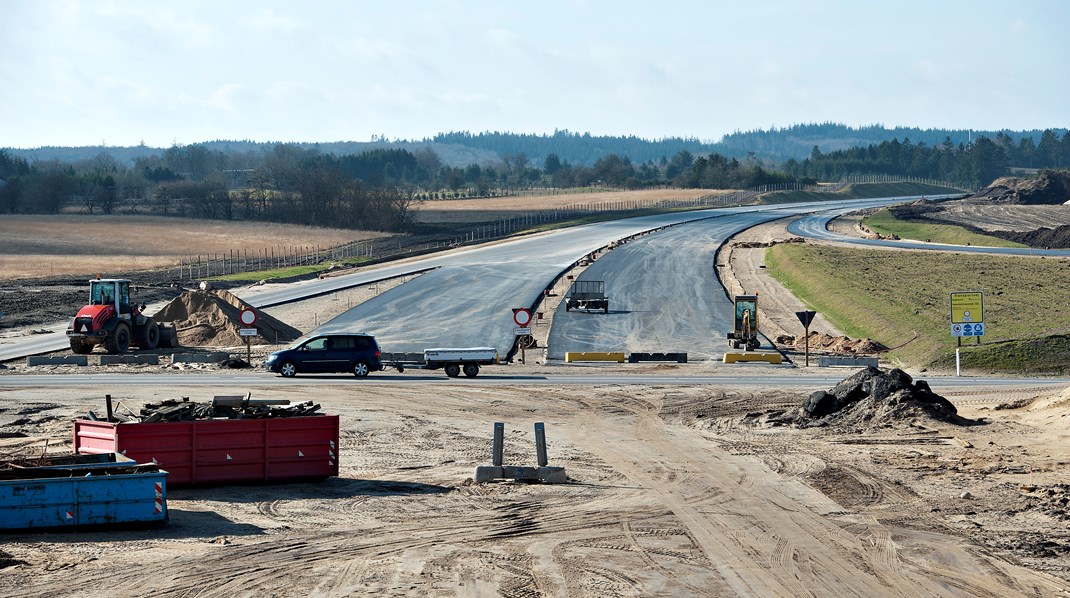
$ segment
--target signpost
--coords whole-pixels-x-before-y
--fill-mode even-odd
[[[950,315],[951,335],[957,339],[956,354],[956,376],[960,376],[960,366],[961,360],[960,356],[961,340],[963,336],[972,336],[977,337],[978,344],[985,332],[983,308],[983,291],[967,291],[965,292],[953,292],[949,293],[950,301]]]
[[[513,317],[514,321],[517,326],[514,330],[514,333],[518,338],[531,335],[531,330],[528,326],[532,318],[531,310],[527,308],[513,308]],[[520,342],[521,356],[521,363],[526,363],[526,342]]]
[[[257,320],[257,313],[251,308],[244,308],[240,313],[239,318],[242,328],[239,329],[239,336],[244,337],[247,348],[247,362],[251,362],[251,337],[258,335],[257,329],[253,327]]]
[[[813,319],[816,315],[815,311],[805,310],[807,311],[801,311],[795,312],[797,317],[804,327],[805,343],[805,367],[809,367],[809,327]]]

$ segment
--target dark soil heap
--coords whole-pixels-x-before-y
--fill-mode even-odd
[[[242,345],[246,341],[238,333],[240,326],[239,316],[242,310],[253,307],[226,290],[213,290],[204,291],[184,291],[153,316],[158,322],[174,322],[178,333],[180,345],[189,347],[210,346],[218,347]],[[298,338],[302,332],[265,313],[258,311],[255,326],[261,339],[271,343],[289,342]]]
[[[1023,204],[1042,205],[1052,205],[1063,204],[1070,201],[1070,170],[1042,170],[1037,178],[1024,179],[1015,177],[1001,177],[966,201],[973,203]]]
[[[889,425],[897,421],[911,419],[920,416],[962,425],[967,421],[957,415],[957,408],[946,399],[932,392],[925,381],[913,382],[912,378],[900,369],[885,370],[873,367],[867,367],[842,381],[829,391],[815,391],[803,403],[797,423],[804,426],[842,424],[869,427]]]

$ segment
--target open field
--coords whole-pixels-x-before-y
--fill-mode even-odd
[[[310,246],[330,247],[352,241],[381,237],[382,233],[267,223],[184,219],[165,217],[137,216],[5,215],[0,222],[0,280],[57,276],[105,274],[143,270],[176,265],[181,258],[193,255],[245,250],[250,252],[283,246]]]
[[[639,209],[653,202],[671,200],[692,199],[710,195],[729,195],[733,190],[687,189],[650,189],[652,190],[587,192],[583,193],[538,194],[506,197],[454,200],[431,200],[420,202],[414,206],[418,223],[453,223],[482,222],[515,216],[519,212],[533,212],[545,210],[564,209],[582,205],[594,206],[617,205],[622,211]]]
[[[1018,257],[912,251],[880,251],[808,244],[789,244],[769,248],[766,259],[770,272],[807,305],[825,315],[831,322],[851,337],[869,337],[895,349],[891,355],[914,367],[953,367],[955,341],[950,335],[949,291],[984,290],[986,335],[979,347],[974,339],[964,339],[964,368],[984,364],[985,371],[1063,374],[1070,372],[1070,355],[1062,338],[1070,331],[1070,302],[1064,290],[1070,286],[1070,260],[1038,257]],[[1019,350],[1018,340],[1038,343],[1028,352]]]
[[[830,193],[806,191],[781,191],[765,194],[762,198],[762,203],[771,204],[842,199],[927,195],[939,195],[961,193],[956,189],[935,186],[921,183],[907,183],[868,183],[850,184],[839,191]]]
[[[886,237],[894,236],[903,239],[910,239],[928,242],[961,245],[972,245],[992,247],[1027,247],[1022,244],[987,235],[977,234],[957,225],[898,220],[888,208],[882,208],[862,219],[862,224],[872,231]]]

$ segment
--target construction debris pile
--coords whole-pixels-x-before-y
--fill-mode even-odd
[[[874,354],[887,351],[888,347],[879,342],[869,338],[861,339],[852,339],[846,336],[833,336],[823,332],[811,331],[809,335],[809,350],[813,351],[862,355]],[[801,351],[806,349],[807,337],[797,337],[793,335],[781,335],[776,338],[777,344]]]
[[[868,427],[881,427],[902,420],[922,416],[961,425],[968,421],[958,416],[956,407],[946,399],[932,392],[927,383],[923,381],[913,382],[912,378],[900,369],[889,370],[872,367],[867,367],[842,381],[829,391],[820,390],[813,393],[804,401],[796,423],[805,427],[834,424]]]
[[[289,400],[281,399],[252,399],[248,393],[243,396],[216,396],[209,402],[190,401],[188,396],[178,400],[170,399],[144,405],[138,414],[122,414],[112,409],[110,395],[106,398],[108,405],[108,421],[125,423],[134,422],[144,423],[190,421],[208,419],[255,419],[297,417],[319,415],[320,405],[309,401],[291,405]],[[88,411],[86,418],[92,421],[99,421],[98,416],[92,411]]]
[[[185,290],[153,316],[158,321],[174,322],[181,346],[202,347],[209,346],[222,347],[243,345],[246,340],[239,335],[239,316],[241,311],[251,305],[225,290],[211,289],[207,290]],[[270,343],[287,343],[300,337],[301,331],[259,310],[255,326],[261,339]]]

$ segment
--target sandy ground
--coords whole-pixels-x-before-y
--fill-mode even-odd
[[[374,377],[338,387],[299,378],[286,386],[195,388],[173,385],[111,393],[130,408],[161,399],[251,393],[255,397],[314,401],[341,417],[340,476],[323,482],[168,490],[169,524],[156,530],[0,535],[0,587],[9,596],[126,596],[130,595],[291,596],[368,594],[406,596],[729,596],[1070,596],[1070,518],[1067,514],[1070,392],[1046,386],[962,390],[944,394],[972,425],[958,425],[917,417],[848,426],[799,427],[778,422],[778,414],[795,412],[811,390],[700,385],[485,386],[414,371],[441,379],[441,385],[376,384]],[[104,405],[98,393],[64,386],[0,390],[0,454],[70,451],[71,419]],[[505,463],[535,465],[533,423],[546,422],[550,464],[566,468],[568,484],[473,483],[475,467],[489,463],[493,422],[506,423]],[[800,328],[792,313],[800,308],[768,279],[760,265],[762,249],[733,249],[717,261],[733,264],[732,284],[762,292],[764,327]],[[381,283],[266,311],[304,331],[387,288]],[[509,374],[590,371],[628,376],[642,371],[706,373],[714,364],[558,366],[541,363],[538,346],[528,352],[528,363],[504,366]],[[775,224],[749,233],[765,241],[786,236]],[[559,295],[546,303],[536,337],[549,326]]]
[[[10,596],[243,595],[500,595],[505,596],[796,595],[882,595],[1059,596],[1070,592],[1070,534],[1067,530],[1067,399],[1039,389],[973,391],[949,397],[967,418],[985,418],[983,425],[962,427],[923,419],[885,423],[868,429],[798,428],[760,424],[745,415],[795,408],[802,397],[783,391],[709,387],[481,387],[444,380],[429,398],[427,386],[376,385],[373,378],[347,387],[298,384],[285,388],[199,390],[194,401],[242,390],[261,398],[312,400],[341,417],[340,476],[324,482],[169,490],[170,523],[159,530],[9,535],[0,546],[17,563],[0,569],[0,584]],[[71,418],[101,407],[102,398],[76,389],[4,390],[0,418],[11,437],[0,439],[0,452],[58,450],[69,447]],[[534,465],[533,422],[546,422],[550,464],[566,467],[569,484],[546,485],[512,482],[472,483],[475,466],[489,463],[492,424],[506,422],[506,464]],[[178,384],[115,396],[126,406],[192,394]],[[1020,408],[994,410],[1009,399],[1019,399]]]

